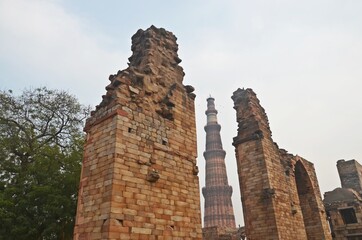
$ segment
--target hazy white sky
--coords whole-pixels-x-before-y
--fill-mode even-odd
[[[231,95],[238,88],[248,87],[254,89],[268,115],[274,139],[280,147],[314,162],[322,193],[340,186],[335,162],[340,159],[355,159],[362,162],[362,69],[362,0],[314,0],[296,1],[292,0],[220,1],[124,1],[110,0],[106,1],[88,0],[0,0],[0,86],[1,90],[10,89],[19,94],[24,88],[44,86],[67,90],[78,97],[82,103],[95,106],[100,102],[110,74],[127,67],[127,59],[131,54],[131,36],[140,28],[145,29],[152,25],[166,28],[178,37],[179,53],[185,73],[184,83],[195,86],[197,115],[200,188],[204,185],[204,160],[202,155],[205,145],[205,135],[203,127],[206,123],[206,99],[210,94],[215,98],[219,122],[222,126],[221,135],[225,151],[229,180],[234,189],[233,202],[237,223],[243,225],[238,181],[232,139],[236,135],[237,125]]]

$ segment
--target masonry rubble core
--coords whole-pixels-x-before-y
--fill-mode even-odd
[[[250,89],[238,89],[232,96],[238,124],[238,133],[233,142],[235,148],[243,209],[246,235],[248,240],[262,240],[274,239],[287,240],[291,239],[295,240],[316,239],[314,240],[331,239],[324,208],[313,164],[299,156],[295,156],[278,147],[272,139],[267,116],[254,92]]]
[[[197,151],[194,100],[194,87],[182,85],[184,73],[177,54],[178,47],[175,36],[170,32],[152,26],[146,30],[139,30],[132,38],[132,55],[129,59],[129,67],[109,77],[110,83],[106,88],[107,92],[86,123],[85,130],[87,134],[81,177],[74,235],[74,239],[194,239],[202,239],[198,169],[196,163]]]

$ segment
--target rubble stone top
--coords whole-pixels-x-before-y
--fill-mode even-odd
[[[102,102],[96,108],[91,115],[98,118],[103,115],[111,108],[116,105],[126,106],[132,102],[137,104],[143,108],[152,109],[164,118],[171,120],[173,119],[173,110],[175,103],[172,95],[175,89],[181,89],[181,91],[186,92],[188,97],[193,100],[196,96],[193,92],[194,88],[191,86],[185,86],[182,84],[184,75],[183,69],[179,64],[181,61],[177,54],[178,48],[177,39],[173,33],[161,28],[157,28],[153,25],[145,30],[139,29],[132,37],[132,55],[129,59],[128,68],[119,71],[115,74],[109,76],[110,83],[106,88],[107,92],[102,97]]]

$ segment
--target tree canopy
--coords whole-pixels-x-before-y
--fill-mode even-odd
[[[14,96],[11,91],[0,91],[0,98],[0,239],[72,239],[81,161],[83,150],[83,135],[82,128],[84,120],[88,115],[89,108],[81,105],[76,98],[64,91],[52,90],[45,88],[38,88],[30,90],[26,90],[19,96]]]

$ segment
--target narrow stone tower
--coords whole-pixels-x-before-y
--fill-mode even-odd
[[[206,149],[204,153],[204,157],[206,162],[206,186],[201,190],[205,199],[204,224],[204,228],[212,227],[227,228],[231,228],[235,229],[235,221],[233,208],[231,199],[232,191],[232,187],[228,185],[227,173],[225,163],[225,152],[223,149],[220,134],[221,127],[217,121],[217,110],[215,109],[214,98],[210,97],[207,100],[207,109],[205,113],[207,117],[207,124],[204,129],[206,133]]]
[[[148,30],[139,30],[132,38],[132,48],[133,54],[129,59],[129,67],[109,77],[110,83],[106,88],[107,92],[86,123],[85,130],[87,134],[82,169],[74,234],[74,239],[202,239],[198,169],[196,165],[197,149],[193,87],[182,85],[184,73],[177,54],[178,47],[175,36],[171,32],[151,26]]]
[[[362,167],[356,160],[352,159],[353,160],[344,161],[346,160],[341,160],[337,161],[337,167],[341,183],[342,188],[350,188],[361,194],[362,194]]]
[[[277,240],[315,240],[331,239],[326,218],[327,218],[322,201],[317,178],[313,164],[299,156],[295,156],[278,147],[273,141],[267,116],[256,95],[251,89],[238,89],[232,96],[237,114],[238,133],[234,140],[238,168],[241,196],[243,206],[246,236],[248,240],[270,239]]]

